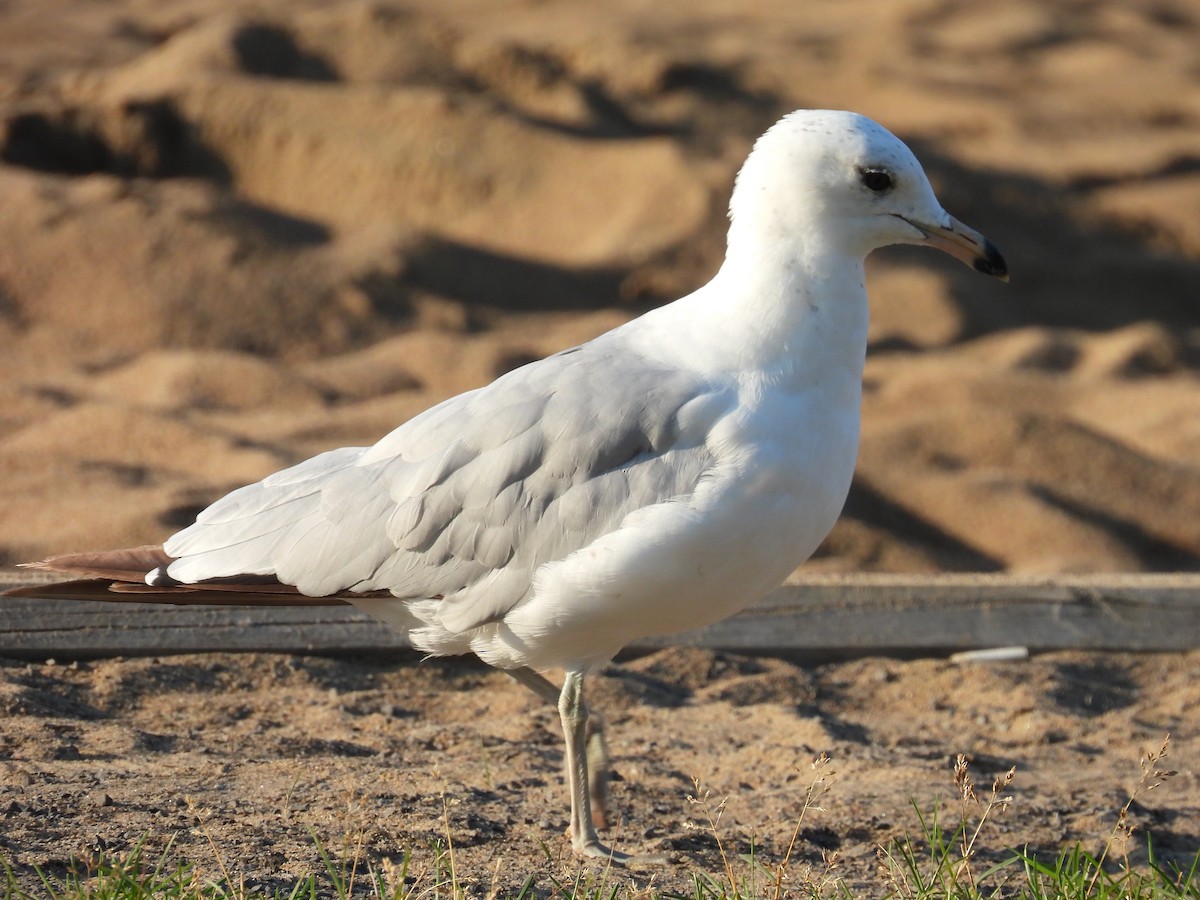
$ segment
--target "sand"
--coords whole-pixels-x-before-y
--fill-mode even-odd
[[[795,890],[807,867],[824,872],[823,851],[839,854],[835,873],[859,896],[882,896],[888,888],[875,863],[877,848],[922,832],[913,804],[953,825],[959,806],[952,770],[956,754],[965,753],[981,794],[1014,765],[1011,804],[982,834],[983,863],[1002,859],[1006,848],[1024,848],[1046,860],[1076,841],[1098,854],[1141,774],[1139,757],[1173,735],[1164,767],[1179,773],[1139,797],[1130,819],[1141,829],[1129,849],[1136,864],[1143,864],[1146,829],[1163,863],[1189,864],[1200,846],[1197,653],[1152,655],[1057,653],[1022,662],[962,667],[943,660],[869,659],[817,666],[707,651],[671,649],[612,667],[590,685],[593,704],[607,713],[613,768],[611,841],[625,850],[669,855],[670,865],[608,873],[571,856],[558,714],[503,674],[466,661],[350,660],[255,655],[216,655],[0,666],[0,767],[0,847],[30,888],[38,884],[33,865],[59,879],[77,861],[127,853],[142,840],[146,860],[189,861],[205,880],[229,875],[270,896],[315,873],[326,897],[334,894],[319,853],[381,873],[411,855],[410,885],[429,897],[438,878],[437,850],[454,847],[456,875],[472,896],[515,896],[531,875],[542,897],[581,878],[694,895],[695,874],[723,875],[718,837],[740,878],[749,871],[736,857],[754,850],[767,865],[783,859],[823,752],[828,791],[805,816],[789,870]],[[710,794],[709,813],[726,801],[715,834],[693,799]]]
[[[1200,294],[1200,74],[1195,61],[1200,15],[1184,0],[1086,4],[891,2],[691,4],[525,2],[306,2],[215,0],[12,0],[0,13],[0,558],[10,564],[64,550],[158,542],[224,491],[331,446],[368,443],[430,404],[598,333],[707,281],[721,260],[728,189],[753,138],[785,111],[805,105],[856,109],[880,120],[914,146],[949,211],[992,237],[1010,260],[1012,283],[993,283],[931,252],[906,247],[876,254],[869,267],[872,319],[859,473],[844,516],[809,568],[828,571],[1029,573],[1194,570],[1200,567],[1200,328],[1194,306]],[[197,747],[172,723],[136,726],[142,701],[135,696],[70,708],[27,706],[3,724],[5,772],[24,766],[71,793],[90,766],[56,757],[34,728],[111,732],[104,754],[139,771],[162,763],[161,798],[201,790],[177,784]],[[456,692],[483,680],[491,689],[469,694],[474,721],[494,709],[529,774],[493,776],[546,782],[503,797],[518,821],[559,823],[562,800],[553,730],[505,685],[466,666],[439,669]],[[810,707],[777,686],[761,734],[756,790],[772,790],[800,751],[771,756],[772,741],[822,748]],[[382,732],[367,755],[316,749],[298,735],[271,752],[281,774],[299,758],[327,765],[328,803],[342,802],[334,781],[372,785]],[[442,736],[403,768],[432,772],[444,745],[470,759],[488,739],[473,720],[456,732],[431,700],[391,729]],[[628,777],[633,842],[682,802],[686,777],[639,787]],[[92,826],[68,820],[0,848],[22,861],[65,857]],[[1109,780],[1137,763],[1135,748],[1096,737],[1089,718],[1064,713],[1066,745],[1093,746]],[[904,734],[878,734],[862,708],[854,721],[874,759],[843,786],[850,804],[870,767],[903,768]],[[957,747],[938,744],[936,759],[880,802],[889,823],[905,821],[905,792],[933,790]],[[140,677],[148,663],[94,663],[67,676],[85,696]],[[703,731],[679,709],[629,708],[643,735]],[[919,682],[930,663],[873,663],[827,675],[797,668],[784,679],[854,681],[874,664]],[[694,759],[652,764],[702,776],[732,767],[718,743]],[[496,853],[538,853],[529,829],[519,852],[508,827],[479,845],[480,873]],[[261,677],[245,659],[176,662],[206,686],[211,668]],[[1056,795],[1061,816],[1114,799],[1102,779],[1097,793]],[[1037,662],[1033,679],[1027,714],[1041,709],[1058,664]],[[1194,664],[1099,659],[1079,662],[1103,682],[1111,669]],[[403,695],[433,677],[403,667],[377,676]],[[488,790],[477,755],[447,795]],[[920,702],[906,711],[909,739],[933,743]],[[1042,761],[1060,744],[1033,743],[997,757]],[[139,726],[161,735],[166,750],[146,749],[128,735]],[[1194,780],[1181,827],[1197,843]],[[636,731],[615,754],[619,763],[642,754]],[[244,721],[270,716],[248,692]],[[697,720],[733,713],[705,699]],[[174,803],[148,795],[117,810]],[[246,802],[278,805],[285,789]],[[234,737],[225,764],[240,772]],[[1155,690],[1131,687],[1134,707]],[[1195,736],[1194,714],[1176,726]]]

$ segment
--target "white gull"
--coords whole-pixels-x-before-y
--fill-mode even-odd
[[[846,500],[856,459],[868,315],[863,260],[877,247],[899,243],[934,245],[987,274],[1006,279],[1006,263],[991,243],[943,211],[918,161],[904,144],[876,122],[847,111],[799,111],[786,116],[759,139],[736,179],[725,263],[704,288],[579,346],[509,372],[488,386],[449,399],[405,423],[371,447],[333,450],[233,492],[203,511],[194,523],[147,553],[80,554],[46,560],[43,567],[118,580],[145,575],[144,594],[182,592],[191,584],[252,599],[281,585],[313,597],[341,596],[406,634],[414,646],[434,655],[473,653],[557,702],[565,734],[573,847],[580,854],[623,862],[636,860],[602,845],[592,820],[601,764],[590,765],[583,679],[634,639],[698,628],[740,611],[780,584],[828,535]],[[561,692],[536,673],[551,667],[566,671]]]

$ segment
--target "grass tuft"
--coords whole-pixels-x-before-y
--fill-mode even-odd
[[[698,780],[693,779],[695,793],[687,797],[688,803],[696,807],[704,824],[696,827],[712,835],[717,845],[723,872],[717,873],[693,872],[694,897],[686,898],[664,895],[669,900],[779,900],[786,897],[824,898],[830,896],[850,896],[837,874],[838,861],[836,852],[822,851],[822,863],[818,867],[808,863],[793,865],[793,857],[803,826],[811,813],[823,811],[820,802],[832,790],[837,775],[827,754],[821,753],[811,764],[811,774],[806,783],[805,794],[783,857],[775,863],[767,863],[759,855],[755,837],[751,835],[749,852],[737,858],[741,871],[730,858],[718,826],[728,799],[714,803],[712,793],[702,789]]]
[[[877,858],[881,881],[889,888],[887,896],[909,900],[972,900],[1015,897],[1043,900],[1170,900],[1181,898],[1200,900],[1200,849],[1186,871],[1159,863],[1150,836],[1146,836],[1146,864],[1138,868],[1129,855],[1137,827],[1129,815],[1138,796],[1156,788],[1176,773],[1161,767],[1169,746],[1169,735],[1158,750],[1145,752],[1140,761],[1142,776],[1117,814],[1117,819],[1097,855],[1078,844],[1059,852],[1051,862],[1044,862],[1026,849],[988,853],[999,860],[980,872],[976,859],[982,855],[980,840],[987,822],[1012,804],[1012,798],[1002,795],[1015,778],[1015,768],[994,780],[989,796],[980,799],[963,756],[958,755],[953,774],[960,801],[959,817],[949,832],[942,827],[938,807],[927,813],[914,804],[922,838],[916,840],[907,835],[878,850]],[[1120,854],[1120,864],[1112,864],[1113,853]]]

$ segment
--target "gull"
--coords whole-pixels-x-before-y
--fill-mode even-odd
[[[190,594],[205,600],[343,599],[403,632],[414,647],[432,655],[473,653],[556,703],[564,729],[572,847],[578,854],[624,864],[643,860],[603,845],[598,835],[602,749],[584,701],[583,680],[633,640],[697,629],[736,613],[773,590],[817,549],[842,511],[856,462],[868,320],[864,259],[876,248],[896,243],[937,247],[985,274],[1007,280],[1007,263],[992,243],[945,212],[912,151],[885,128],[859,113],[803,109],[785,116],[758,140],[735,180],[725,261],[710,283],[583,344],[508,372],[489,385],[446,400],[399,426],[374,445],[328,451],[220,498],[160,547],[65,555],[32,565],[106,582],[102,589],[169,601]],[[563,669],[561,690],[538,673]]]

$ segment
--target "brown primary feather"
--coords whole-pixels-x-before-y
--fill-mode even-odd
[[[240,589],[235,585],[203,586],[187,586],[160,588],[102,579],[85,579],[80,580],[29,585],[1,591],[0,596],[114,602],[152,603],[184,605],[293,606],[323,606],[344,605],[347,601],[339,597],[310,597],[294,592],[268,592]]]
[[[146,574],[157,567],[169,564],[172,560],[158,544],[107,551],[95,551],[58,555],[38,562],[23,564],[24,568],[34,569],[71,576],[71,580],[24,586],[4,591],[3,596],[189,605],[312,606],[344,605],[348,598],[391,596],[385,591],[358,593],[346,591],[330,596],[312,597],[300,594],[294,586],[282,584],[270,577],[256,576],[226,578],[195,584],[171,586],[150,586],[145,583]]]
[[[143,582],[147,573],[160,566],[169,564],[173,559],[165,553],[160,545],[144,545],[137,547],[106,551],[91,551],[57,555],[38,562],[22,564],[23,568],[31,568],[66,574],[85,579],[106,579],[117,581]]]

